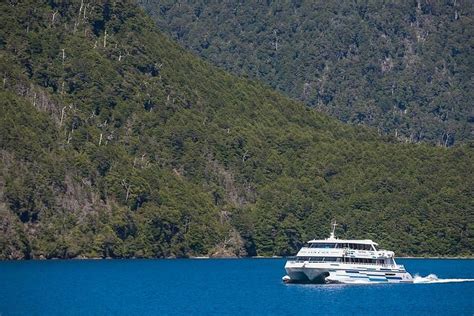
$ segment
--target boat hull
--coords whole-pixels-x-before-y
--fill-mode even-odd
[[[288,261],[285,267],[288,276],[283,280],[287,283],[314,283],[318,284],[327,283],[361,284],[376,283],[411,283],[413,280],[411,275],[403,269],[396,267],[388,267],[368,265],[366,266],[362,265],[340,264],[316,263]]]

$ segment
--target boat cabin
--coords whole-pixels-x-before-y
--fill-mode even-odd
[[[304,245],[304,247],[309,248],[332,249],[345,249],[360,250],[373,251],[377,251],[376,246],[377,244],[369,240],[365,240],[359,241],[353,240],[349,241],[339,240],[336,242],[329,242],[325,240],[321,241],[311,241]]]

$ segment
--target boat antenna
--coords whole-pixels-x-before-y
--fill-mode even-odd
[[[337,224],[336,220],[333,220],[331,224],[332,226],[332,231],[330,235],[330,239],[335,239],[335,231]]]

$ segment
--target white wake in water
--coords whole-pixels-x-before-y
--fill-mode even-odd
[[[424,277],[418,276],[420,275],[415,275],[413,279],[413,283],[425,284],[436,283],[445,283],[464,282],[474,282],[474,279],[440,279],[434,274],[429,274],[428,276]]]

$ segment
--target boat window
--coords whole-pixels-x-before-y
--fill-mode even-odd
[[[343,257],[343,262],[350,263],[354,263],[371,264],[375,264],[379,262],[374,259],[366,258],[359,258],[345,257],[344,259]]]
[[[310,257],[309,260],[311,262],[340,262],[341,260],[341,258],[335,257]]]
[[[371,250],[371,245],[369,244],[358,244],[357,247],[358,250],[364,250],[368,251]]]
[[[368,244],[357,244],[351,243],[349,244],[345,243],[343,244],[339,244],[340,246],[338,247],[343,248],[347,248],[355,250],[365,250],[369,251],[372,250],[372,245]]]
[[[323,260],[323,258],[321,257],[311,257],[310,260],[310,262],[322,262]]]
[[[334,243],[313,243],[311,246],[311,248],[335,248],[336,244]]]
[[[336,262],[337,260],[337,258],[335,257],[327,257],[323,258],[323,261],[328,262]]]
[[[296,260],[299,261],[307,261],[311,258],[307,257],[297,257]]]

